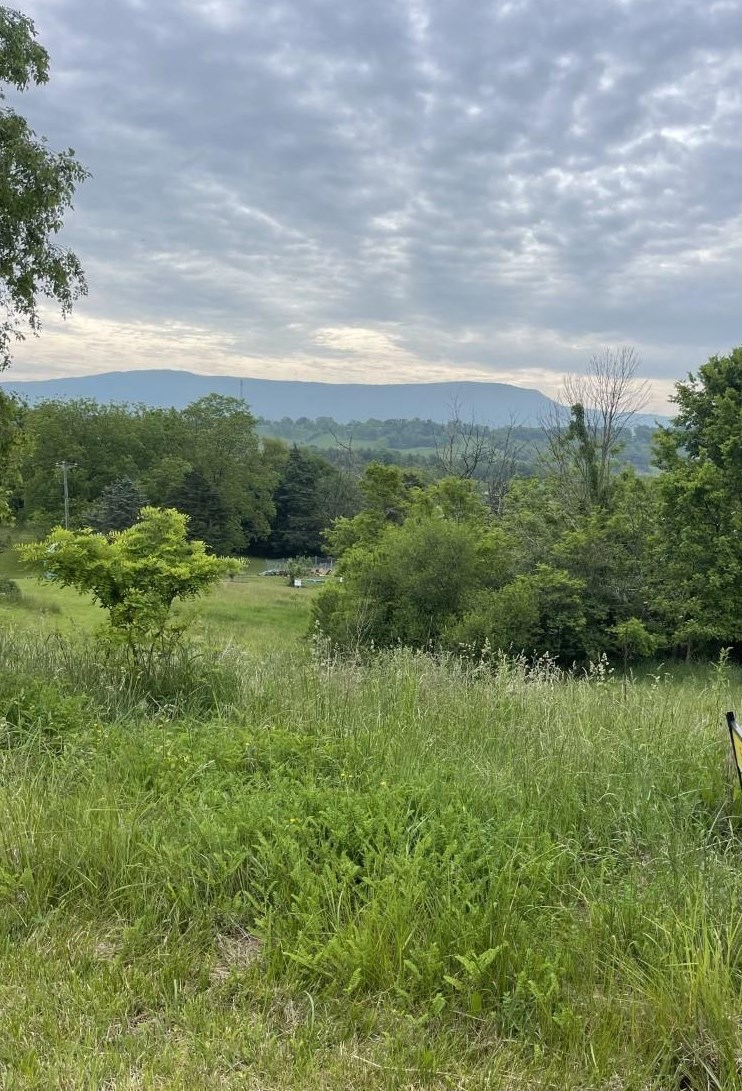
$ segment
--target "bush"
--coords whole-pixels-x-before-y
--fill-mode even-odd
[[[72,586],[82,593],[90,593],[96,603],[108,612],[110,636],[126,648],[132,659],[150,664],[155,654],[170,651],[182,634],[182,627],[173,624],[170,609],[176,600],[196,598],[233,567],[233,562],[209,555],[203,542],[187,540],[188,517],[174,510],[149,507],[142,510],[139,522],[125,530],[104,535],[87,530],[75,532],[57,527],[44,541],[18,547],[23,559],[41,569],[44,575],[54,577],[63,586]]]
[[[22,594],[17,582],[7,577],[0,577],[0,602],[7,603],[16,603],[21,600]]]
[[[499,590],[478,596],[472,608],[448,629],[447,643],[453,650],[466,645],[476,651],[487,645],[496,650],[520,652],[536,656],[548,653],[567,664],[588,659],[592,650],[588,647],[586,619],[582,603],[584,585],[563,571],[540,564],[533,573],[519,576]]]
[[[389,525],[378,543],[370,546],[358,544],[350,548],[339,566],[345,583],[328,587],[317,599],[314,608],[314,619],[323,634],[343,648],[361,643],[389,646],[399,642],[419,648],[438,643],[447,627],[463,614],[474,592],[501,583],[506,566],[505,551],[497,531],[484,529],[476,523],[449,519],[435,512],[410,518],[401,526]]]

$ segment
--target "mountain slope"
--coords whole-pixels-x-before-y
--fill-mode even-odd
[[[381,385],[319,383],[203,375],[171,370],[142,370],[38,381],[6,381],[0,384],[6,390],[16,392],[31,402],[51,398],[93,398],[101,402],[126,402],[180,408],[210,393],[244,397],[256,415],[269,419],[331,417],[342,424],[351,420],[420,418],[441,421],[449,420],[455,403],[462,418],[496,426],[508,424],[512,420],[525,425],[536,424],[553,403],[538,391],[501,383],[461,382]]]

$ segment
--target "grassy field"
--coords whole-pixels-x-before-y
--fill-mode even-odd
[[[52,585],[22,584],[32,606],[6,608],[0,619],[0,1087],[7,1089],[264,1089],[540,1088],[597,1091],[694,1091],[742,1087],[742,810],[728,766],[723,712],[739,700],[742,676],[726,665],[692,675],[659,669],[639,681],[623,681],[601,667],[578,679],[506,662],[468,665],[398,650],[365,664],[337,663],[304,637],[312,594],[264,578],[224,584],[206,601],[191,650],[145,679],[99,650],[91,634],[98,612]]]
[[[295,589],[279,578],[251,579],[241,581],[225,581],[195,606],[187,605],[176,612],[192,620],[191,636],[222,646],[232,641],[257,650],[293,646],[300,642],[308,630],[311,599],[316,592],[311,588]],[[51,583],[41,583],[33,578],[15,578],[22,595],[20,604],[0,604],[0,624],[29,628],[45,633],[84,634],[93,632],[105,622],[105,614],[87,598],[68,588],[60,588]]]
[[[317,590],[311,587],[297,588],[289,587],[284,577],[259,577],[266,562],[256,558],[246,561],[244,575],[234,581],[225,580],[194,606],[183,606],[179,612],[192,620],[192,637],[220,647],[232,642],[258,651],[292,647],[300,643],[308,631],[311,599]],[[68,588],[62,588],[29,575],[12,548],[0,553],[0,575],[13,579],[22,593],[18,603],[0,600],[0,625],[29,629],[48,635],[58,633],[69,636],[91,634],[105,622],[105,615],[90,599]]]

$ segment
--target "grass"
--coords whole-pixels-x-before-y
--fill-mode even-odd
[[[259,573],[270,563],[258,558],[246,558],[242,576],[234,580],[225,580],[196,604],[180,607],[180,613],[192,619],[192,634],[196,639],[222,647],[231,642],[260,651],[299,646],[308,631],[311,601],[318,589],[313,587],[293,588],[282,577],[259,577]],[[23,627],[46,634],[84,635],[94,633],[105,621],[105,614],[86,596],[79,595],[73,588],[63,588],[29,575],[13,546],[31,535],[11,530],[5,532],[4,548],[0,550],[0,576],[14,579],[21,593],[21,601],[13,603],[0,597],[0,626]]]
[[[742,1087],[740,806],[729,774],[723,713],[738,698],[742,676],[726,667],[689,677],[663,672],[624,684],[600,668],[579,680],[509,662],[468,666],[398,650],[363,664],[339,664],[299,643],[292,588],[224,587],[208,609],[217,633],[232,625],[229,651],[211,651],[206,641],[152,678],[134,678],[83,638],[18,629],[0,635],[0,1086],[10,1089],[51,1088],[528,1088],[680,1091]],[[235,603],[258,605],[252,594],[265,595],[262,638],[238,648]]]
[[[213,592],[194,605],[186,605],[178,611],[192,619],[192,637],[222,646],[231,642],[263,651],[299,646],[306,634],[309,623],[311,600],[317,589],[289,587],[283,578],[250,578],[222,581]],[[87,597],[79,595],[74,589],[57,587],[53,582],[42,582],[33,577],[15,575],[14,579],[22,593],[19,604],[0,600],[0,625],[23,627],[46,634],[91,634],[105,622],[105,613]]]

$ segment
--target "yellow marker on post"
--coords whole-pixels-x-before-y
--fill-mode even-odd
[[[730,736],[733,755],[741,790],[742,788],[742,728],[737,724],[734,711],[729,711],[726,715]]]

